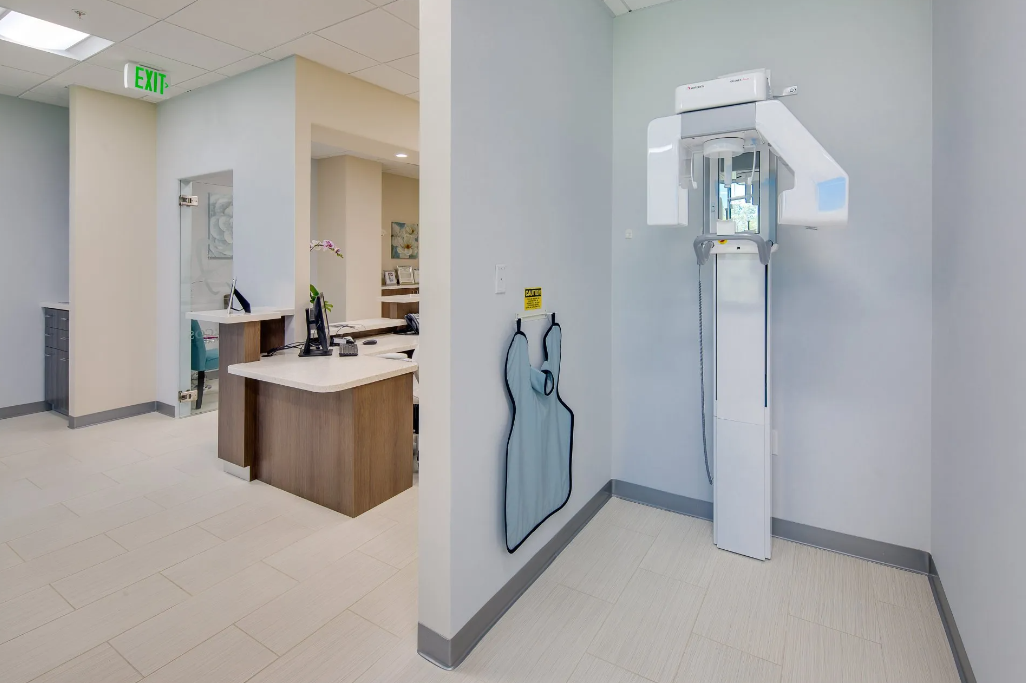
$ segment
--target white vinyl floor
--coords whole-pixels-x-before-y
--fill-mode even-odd
[[[715,550],[707,522],[612,499],[455,672],[442,672],[416,655],[417,593],[417,487],[358,518],[348,518],[257,482],[248,484],[221,473],[216,456],[216,413],[177,421],[154,414],[74,431],[52,414],[0,420],[0,679],[5,683],[173,683],[443,683],[467,681],[581,683],[958,683],[958,677],[926,577],[778,540],[772,561],[762,563]]]

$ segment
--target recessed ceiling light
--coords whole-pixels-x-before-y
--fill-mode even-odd
[[[112,42],[83,32],[17,12],[0,9],[0,39],[27,47],[68,57],[81,61],[110,46]]]
[[[407,158],[408,156],[408,154],[400,152],[395,155],[398,158]]]

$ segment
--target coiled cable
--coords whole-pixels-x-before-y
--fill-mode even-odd
[[[705,368],[704,355],[704,331],[703,308],[703,294],[701,264],[698,268],[698,319],[699,341],[700,379],[701,403],[701,421],[703,452],[706,471],[710,486],[713,482],[709,461],[708,450],[706,416],[706,404],[704,372]]]

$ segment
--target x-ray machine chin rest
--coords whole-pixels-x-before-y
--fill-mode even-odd
[[[720,548],[762,560],[771,558],[772,488],[770,322],[771,257],[777,246],[777,224],[825,228],[846,226],[848,219],[848,175],[782,103],[772,98],[769,70],[757,70],[679,87],[676,92],[676,115],[653,120],[648,127],[647,223],[658,226],[688,226],[692,211],[701,212],[702,232],[693,243],[700,267],[712,259],[714,325],[712,464],[715,545]]]

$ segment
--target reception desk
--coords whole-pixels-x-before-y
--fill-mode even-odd
[[[191,312],[186,313],[186,319],[219,324],[219,363],[221,368],[234,364],[259,360],[263,352],[284,345],[285,329],[285,315],[292,315],[291,311],[254,308],[251,313],[222,310]],[[218,457],[223,461],[225,471],[238,477],[249,480],[248,455],[254,447],[255,425],[252,421],[252,393],[243,378],[222,373],[219,379],[218,436]]]
[[[247,404],[246,422],[253,425],[254,437],[244,459],[252,477],[351,517],[357,516],[412,486],[413,422],[413,374],[418,368],[414,362],[373,357],[362,344],[358,357],[323,357],[301,358],[293,351],[252,362],[228,365],[228,375],[246,382]]]

